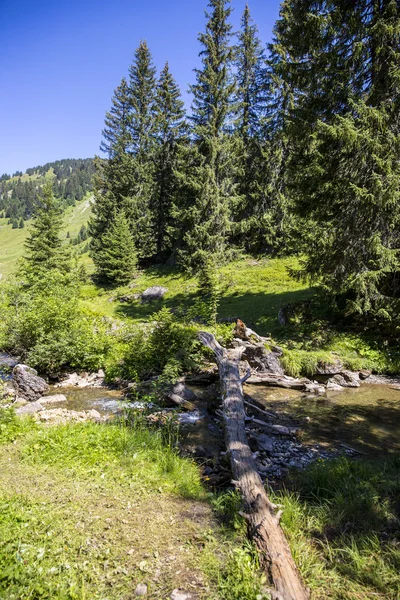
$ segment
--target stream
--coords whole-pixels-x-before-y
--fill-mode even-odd
[[[245,400],[254,405],[247,409],[249,438],[260,474],[263,478],[281,479],[290,467],[303,467],[318,458],[326,459],[339,455],[375,457],[400,451],[400,381],[393,378],[371,378],[371,382],[363,382],[359,388],[344,388],[339,391],[328,391],[324,396],[318,396],[292,390],[261,385],[244,385]],[[195,405],[195,411],[179,413],[180,445],[183,452],[196,458],[203,466],[205,475],[215,479],[215,486],[223,485],[225,480],[229,481],[230,476],[224,456],[224,437],[219,416],[207,412],[207,388],[192,388],[200,399]],[[129,402],[123,399],[122,391],[99,387],[76,387],[60,388],[52,386],[48,396],[63,393],[67,400],[45,403],[45,410],[62,409],[79,412],[94,410],[102,416],[122,415],[126,408],[145,408],[141,402]],[[296,435],[276,432],[279,427],[297,429]],[[12,367],[9,357],[0,355],[0,366]],[[254,424],[261,419],[267,422],[265,426]],[[7,378],[6,370],[2,377]],[[265,410],[269,416],[262,415]]]
[[[247,399],[256,403],[275,415],[277,423],[286,426],[299,428],[298,440],[304,445],[317,445],[322,449],[338,451],[349,448],[362,455],[374,455],[400,451],[400,390],[389,382],[384,384],[363,383],[360,388],[345,388],[339,392],[329,392],[324,396],[315,396],[291,390],[263,386],[245,385],[244,390]],[[104,415],[121,413],[125,407],[130,408],[140,407],[140,403],[130,403],[123,400],[121,391],[102,388],[62,388],[68,401],[50,405],[46,408],[65,408],[69,410],[82,411],[93,409]],[[221,445],[221,430],[216,419],[207,413],[206,397],[198,403],[195,412],[180,414],[180,427],[186,444],[203,447],[207,454],[214,453]],[[57,389],[51,389],[50,395],[62,391]],[[201,390],[195,389],[196,393],[201,394]]]
[[[396,389],[390,384],[374,384],[364,383],[358,388],[345,388],[339,392],[328,392],[326,396],[315,397],[291,390],[253,386],[245,386],[245,393],[269,410],[277,413],[283,425],[296,426],[300,427],[300,438],[303,444],[318,444],[326,448],[337,449],[349,447],[362,454],[374,456],[400,450],[400,389]]]

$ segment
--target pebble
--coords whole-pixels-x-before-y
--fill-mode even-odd
[[[174,589],[171,594],[170,596],[170,600],[192,600],[192,595],[188,593],[181,591],[178,589]]]
[[[142,583],[138,584],[135,590],[135,595],[138,596],[142,597],[147,595],[148,589],[147,585]]]

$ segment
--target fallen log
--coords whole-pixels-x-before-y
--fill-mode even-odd
[[[270,424],[260,420],[252,418],[248,425],[248,426],[255,425],[259,427],[263,427],[269,430],[269,431],[278,435],[295,435],[299,431],[298,428],[287,427],[277,424],[270,425]]]
[[[298,379],[285,375],[257,372],[257,373],[248,378],[246,383],[250,385],[266,385],[301,391],[309,393],[321,394],[325,392],[324,386],[320,384],[307,379],[306,378]]]
[[[255,543],[260,555],[260,560],[275,588],[272,596],[278,600],[307,600],[309,595],[302,582],[296,567],[287,541],[279,524],[280,515],[275,513],[275,508],[269,499],[257,470],[248,441],[245,429],[245,415],[242,384],[239,372],[239,363],[244,348],[240,347],[227,350],[220,345],[211,333],[201,332],[198,337],[202,343],[213,351],[218,365],[222,394],[222,402],[226,445],[236,486],[240,491],[244,502],[245,516],[248,528],[248,533]]]
[[[246,400],[244,400],[244,405],[270,418],[276,418],[276,415],[263,409],[252,403]]]

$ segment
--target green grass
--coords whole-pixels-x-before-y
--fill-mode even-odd
[[[0,219],[0,271],[3,280],[16,272],[18,261],[23,255],[24,251],[24,243],[29,232],[29,227],[30,221],[26,221],[24,229],[12,229],[12,225],[7,224],[8,219]],[[64,232],[64,238],[69,230],[70,236],[73,237],[77,235],[82,225],[86,225],[90,216],[89,196],[78,203],[73,207],[69,207],[64,214]]]
[[[0,416],[0,520],[0,599],[129,600],[137,583],[144,582],[149,586],[149,598],[168,598],[172,590],[179,587],[196,593],[203,600],[252,600],[267,599],[265,578],[259,574],[259,564],[253,546],[244,540],[245,525],[237,513],[241,506],[237,494],[232,492],[212,497],[202,488],[197,467],[191,462],[178,456],[173,449],[174,435],[166,437],[161,430],[149,430],[138,423],[133,429],[121,424],[73,424],[56,427],[35,426],[30,419],[17,419],[11,411],[2,409]],[[400,463],[398,457],[377,461],[356,461],[343,458],[327,462],[320,461],[303,472],[292,472],[290,489],[272,492],[272,499],[283,506],[282,525],[288,537],[295,560],[314,600],[397,600],[400,593],[400,506]],[[213,515],[211,504],[220,520],[218,524]]]
[[[277,317],[280,308],[289,302],[308,300],[316,291],[304,284],[296,281],[289,276],[288,269],[297,266],[296,258],[254,260],[245,258],[219,268],[220,287],[222,296],[218,314],[220,319],[238,316],[261,334],[267,335],[278,332],[279,328]],[[188,278],[178,271],[167,267],[154,267],[141,272],[131,287],[123,287],[115,289],[87,285],[83,293],[89,305],[100,314],[138,322],[147,322],[163,305],[172,308],[187,307],[194,303],[197,292],[197,283],[195,278]],[[139,301],[124,303],[118,302],[118,296],[139,293],[154,285],[166,287],[168,291],[163,300],[143,306]]]
[[[291,483],[292,490],[275,494],[275,501],[283,505],[282,525],[288,536],[296,562],[312,591],[314,599],[351,600],[365,600],[374,599],[397,600],[400,596],[400,508],[398,502],[400,490],[400,460],[396,457],[391,459],[376,461],[353,461],[346,459],[317,463],[304,472],[294,474]]]
[[[199,600],[252,600],[269,597],[261,593],[263,584],[254,552],[241,534],[227,530],[218,524],[213,514],[209,496],[201,486],[197,465],[178,456],[172,446],[173,436],[167,439],[161,430],[150,430],[139,424],[133,428],[120,424],[77,424],[54,427],[35,426],[30,419],[18,419],[8,410],[0,409],[3,436],[0,441],[0,600],[131,600],[137,583],[147,583],[149,598],[168,599],[173,589],[178,588],[194,593]]]
[[[2,279],[5,278],[15,271],[18,260],[23,256],[24,243],[28,233],[27,226],[23,229],[12,229],[12,225],[7,224],[8,219],[0,219],[0,272],[2,275]]]
[[[247,257],[219,268],[221,299],[218,314],[219,319],[238,317],[261,335],[270,336],[284,349],[283,363],[288,374],[295,376],[309,376],[315,373],[318,363],[329,363],[340,359],[346,368],[353,370],[370,369],[379,372],[398,372],[400,365],[400,357],[397,352],[385,347],[379,337],[341,330],[329,317],[320,291],[290,277],[289,271],[298,265],[297,258],[264,259],[257,262]],[[165,306],[174,310],[185,309],[194,304],[197,292],[196,278],[186,278],[182,273],[170,268],[160,267],[143,270],[130,286],[114,289],[87,284],[83,289],[84,302],[98,315],[138,324],[151,321],[155,313]],[[280,326],[278,319],[279,310],[287,304],[303,303],[311,300],[315,312],[296,318],[287,326]],[[166,287],[168,291],[163,300],[144,305],[138,300],[120,302],[118,297],[142,293],[146,288],[155,285]]]
[[[310,588],[312,600],[397,600],[400,596],[400,468],[400,458],[394,457],[386,460],[368,461],[358,461],[342,458],[332,461],[320,461],[303,471],[293,471],[288,481],[290,488],[277,491],[270,490],[271,499],[283,509],[281,524],[288,538],[295,561],[306,584]],[[242,506],[238,492],[226,492],[215,498],[214,503],[217,513],[225,518],[237,530],[244,528],[244,524],[237,515]]]

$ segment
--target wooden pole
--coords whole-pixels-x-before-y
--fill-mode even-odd
[[[202,343],[213,351],[218,365],[222,392],[222,404],[225,429],[225,439],[235,485],[240,491],[243,499],[249,536],[255,543],[260,555],[261,563],[275,588],[272,593],[276,600],[308,600],[309,594],[302,582],[294,562],[288,543],[280,526],[280,515],[275,513],[275,508],[269,499],[259,474],[249,446],[245,429],[245,415],[242,382],[239,372],[239,364],[244,348],[224,349],[211,333],[201,332],[198,337]]]

